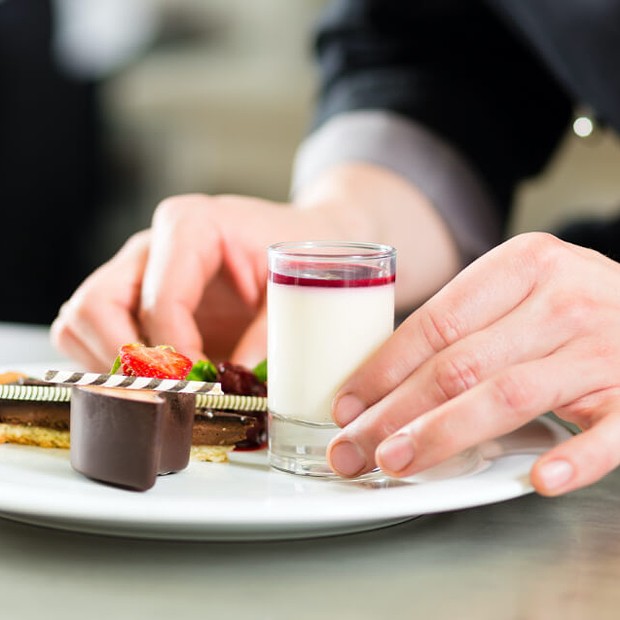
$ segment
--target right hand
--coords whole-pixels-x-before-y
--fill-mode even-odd
[[[344,429],[327,448],[332,469],[344,476],[360,476],[377,466],[390,477],[405,477],[417,474],[473,446],[511,432],[549,411],[584,431],[538,456],[530,475],[532,486],[543,495],[559,495],[595,482],[620,465],[620,285],[620,265],[604,255],[542,233],[528,233],[511,238],[470,265],[418,310],[345,382],[335,400],[334,419]]]

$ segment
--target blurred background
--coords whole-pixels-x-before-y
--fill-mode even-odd
[[[195,192],[248,194],[275,200],[287,200],[292,157],[310,122],[314,85],[314,74],[311,50],[312,27],[325,0],[159,0],[157,35],[149,50],[119,74],[108,80],[102,91],[108,146],[121,170],[116,170],[127,182],[120,186],[113,207],[120,216],[121,238],[127,226],[146,225],[157,202],[171,194]]]
[[[0,320],[49,324],[63,300],[93,268],[111,256],[131,233],[148,225],[154,206],[168,195],[191,192],[248,194],[275,200],[287,199],[292,158],[310,120],[315,79],[311,50],[312,28],[325,0],[45,0],[0,0],[0,193],[4,225],[0,256],[4,278],[0,301]],[[553,229],[563,218],[605,213],[620,206],[620,148],[615,137],[597,128],[589,137],[579,138],[570,130],[545,174],[522,185],[510,231]]]
[[[62,303],[93,268],[112,255],[131,233],[148,225],[157,202],[172,194],[192,192],[249,194],[277,200],[286,200],[293,155],[308,126],[314,79],[310,49],[312,28],[324,0],[91,0],[0,0],[0,193],[4,223],[0,255],[4,281],[0,295],[0,320],[49,324]]]

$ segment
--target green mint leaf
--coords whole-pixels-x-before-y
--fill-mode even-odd
[[[265,359],[257,364],[252,371],[255,376],[260,382],[265,383],[267,382],[267,360]]]
[[[119,369],[120,369],[121,363],[120,355],[119,354],[114,361],[110,371],[109,374],[116,374]]]
[[[191,370],[186,378],[188,380],[208,382],[216,382],[218,375],[216,367],[210,360],[206,359],[204,360],[199,360],[195,362]]]

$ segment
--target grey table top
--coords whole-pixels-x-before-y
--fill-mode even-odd
[[[43,617],[71,619],[128,618],[136,619],[193,618],[293,619],[318,618],[359,619],[373,618],[494,619],[620,619],[620,474],[618,470],[594,486],[554,500],[530,495],[493,505],[422,517],[397,526],[360,534],[286,542],[208,543],[134,540],[58,531],[0,519],[0,617],[18,620]],[[23,330],[17,326],[0,326],[0,364],[15,359],[11,343],[38,342],[40,354],[51,354],[44,330]]]

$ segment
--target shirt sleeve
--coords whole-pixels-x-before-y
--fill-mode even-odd
[[[541,171],[565,132],[572,114],[572,102],[542,60],[493,8],[492,2],[454,0],[337,0],[331,3],[318,25],[315,47],[319,65],[319,92],[312,132],[300,149],[295,174],[296,188],[324,161],[340,162],[353,159],[385,165],[411,180],[428,195],[447,222],[465,258],[474,257],[497,240],[497,228],[506,229],[515,190],[520,181]]]
[[[390,112],[377,110],[350,112],[335,116],[309,137],[298,150],[294,168],[292,186],[293,196],[327,169],[344,163],[359,162],[374,164],[395,172],[416,186],[432,203],[444,220],[458,247],[464,266],[501,241],[501,224],[497,211],[493,208],[491,196],[470,166],[451,146],[414,121]]]

